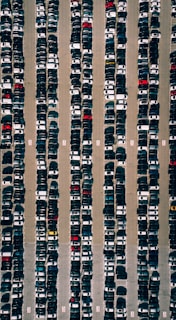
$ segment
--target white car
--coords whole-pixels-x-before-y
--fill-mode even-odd
[[[58,69],[58,63],[47,63],[47,69]],[[45,67],[46,69],[46,66]]]
[[[156,1],[152,3],[151,3],[150,7],[150,11],[149,9],[150,13],[157,13],[155,12],[160,13],[161,7],[157,1]]]
[[[70,49],[80,49],[80,43],[71,43],[70,45]],[[78,2],[77,3],[78,5]]]
[[[155,38],[159,38],[157,39],[161,38],[161,34],[159,30],[151,30],[150,37],[151,39]]]
[[[114,80],[105,80],[105,86],[106,86],[112,85],[114,88],[115,82]]]
[[[83,78],[82,83],[85,84],[83,83],[93,84],[93,80],[91,79]]]
[[[81,116],[81,110],[71,110],[71,115],[74,116],[74,115]]]
[[[37,126],[41,125],[45,125],[46,127],[46,121],[44,120],[37,120],[36,123]]]
[[[70,200],[74,201],[75,200],[80,200],[80,196],[78,196],[70,195]]]
[[[126,6],[121,4],[122,3],[118,3],[117,11],[120,12],[126,12],[127,10],[127,4]]]
[[[105,33],[105,39],[110,39],[114,38],[114,31],[113,33],[109,32],[110,33]]]
[[[114,17],[115,19],[116,15],[116,12],[114,11],[107,11],[106,13],[106,17],[109,18],[110,17]]]
[[[114,98],[114,94],[105,94],[105,99],[108,100],[113,100]]]
[[[50,313],[50,311],[48,311],[47,319],[48,317],[48,319],[57,320],[57,317],[56,313]]]
[[[82,23],[87,22],[92,23],[93,21],[92,17],[88,16],[87,16],[84,14],[83,13]],[[89,49],[83,49],[86,50],[91,50]],[[84,53],[84,52],[83,51],[83,53]]]
[[[6,10],[1,10],[1,16],[7,16],[11,17],[12,13],[10,9],[8,8],[4,9]]]
[[[82,94],[83,95],[83,99],[93,100],[92,99],[92,95],[88,95]]]
[[[10,176],[8,177],[3,179],[2,181],[2,185],[7,185],[5,186],[10,185],[12,184],[12,177]]]
[[[174,33],[176,32],[172,33],[171,38],[172,42],[175,42],[176,40],[176,33]]]
[[[71,12],[71,16],[74,17],[80,17],[81,15],[80,11],[75,11],[75,10]]]
[[[41,62],[43,63],[38,63],[36,66],[37,71],[39,69],[45,69],[46,67],[46,63],[45,63]]]
[[[173,4],[171,11],[172,9],[172,17],[175,17],[176,11],[176,6],[174,5]]]
[[[138,39],[138,43],[139,45],[144,44],[148,44],[149,40],[147,39]]]
[[[125,144],[126,140],[125,136],[122,135],[118,135],[117,139],[118,143],[122,145],[123,144]]]
[[[115,28],[111,27],[110,28],[106,28],[105,31],[105,35],[110,34],[108,33],[113,34],[115,33]]]
[[[119,0],[118,5],[118,6],[122,6],[127,7],[127,2],[122,0]]]
[[[49,58],[48,59],[48,64],[58,64],[58,57],[51,57]]]
[[[161,5],[160,0],[159,1],[157,0],[151,0],[150,5],[152,6],[150,7],[155,7],[155,6],[159,8],[161,7]]]
[[[92,145],[92,141],[90,140],[83,140],[83,144],[82,142],[83,146],[88,145]]]
[[[149,79],[149,84],[153,84],[157,86],[159,85],[159,80],[157,80],[151,79],[150,81]]]
[[[149,120],[156,119],[154,120],[159,120],[160,116],[158,115],[149,115]]]
[[[116,103],[116,110],[127,110],[127,101],[125,100],[117,100]]]
[[[119,63],[117,71],[118,70],[122,70],[126,71],[126,65],[120,65]]]

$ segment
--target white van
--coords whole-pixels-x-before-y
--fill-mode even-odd
[[[4,82],[6,83],[2,83],[1,86],[2,89],[11,89],[12,88],[12,84],[9,82]]]
[[[127,104],[126,100],[120,100],[116,101],[116,110],[127,110]]]
[[[56,63],[47,63],[47,69],[58,69],[58,64]]]
[[[80,43],[71,43],[70,45],[70,49],[80,49]],[[77,1],[76,3],[78,4]]]
[[[80,158],[80,155],[70,155],[70,160],[78,160],[79,162]]]
[[[140,196],[148,196],[149,195],[149,191],[137,191],[137,195]]]
[[[116,99],[120,100],[123,99],[124,100],[125,98],[125,101],[128,97],[128,95],[126,94],[117,94],[116,97]]]

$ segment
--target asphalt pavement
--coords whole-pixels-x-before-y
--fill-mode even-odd
[[[70,290],[69,286],[70,276],[70,241],[69,237],[70,233],[70,199],[69,195],[70,181],[70,163],[69,159],[70,145],[70,95],[69,91],[70,87],[71,58],[69,48],[71,22],[70,24],[70,6],[69,1],[60,1],[59,8],[59,25],[58,30],[59,42],[59,85],[58,89],[59,105],[59,181],[59,191],[60,195],[59,202],[59,264],[58,291],[59,292],[58,299],[58,318],[65,320],[69,319],[69,300]]]
[[[127,214],[127,271],[128,275],[127,282],[127,313],[129,320],[131,317],[131,311],[137,318],[137,212],[136,214],[137,206],[137,149],[138,145],[137,138],[137,114],[138,110],[137,99],[137,84],[138,76],[137,78],[138,34],[138,29],[137,25],[138,17],[138,0],[132,1],[134,2],[128,1],[127,33],[126,60],[126,65],[127,71],[126,76],[127,84],[128,100],[126,130],[126,148],[127,156],[125,172],[126,176],[126,192]]]
[[[159,50],[159,71],[160,75],[159,92],[160,111],[159,132],[159,150],[160,176],[159,182],[160,186],[159,222],[160,226],[159,233],[159,258],[160,286],[160,307],[161,311],[160,315],[162,320],[163,312],[169,317],[170,281],[168,260],[169,244],[169,236],[168,238],[169,228],[168,220],[169,212],[169,196],[168,192],[169,180],[168,172],[169,156],[169,145],[168,141],[169,135],[169,98],[170,100],[169,91],[169,81],[170,71],[169,73],[170,65],[169,57],[170,51],[171,19],[170,3],[166,1],[161,0],[160,26],[161,36]]]
[[[104,54],[105,49],[104,32],[105,21],[104,8],[104,4],[101,0],[97,0],[97,4],[94,8],[93,25],[93,101],[93,177],[94,181],[93,186],[93,248],[93,274],[92,287],[93,309],[93,318],[98,320],[103,318],[103,288],[104,280],[103,257],[103,205],[104,207],[103,198],[104,168],[104,96],[103,92],[104,86]]]
[[[24,74],[25,98],[24,116],[25,120],[25,173],[24,175],[26,192],[25,193],[25,211],[24,234],[24,306],[23,310],[25,319],[27,320],[34,319],[35,301],[35,250],[35,199],[36,177],[36,159],[35,157],[36,151],[35,147],[36,143],[36,109],[35,94],[36,90],[35,61],[35,50],[36,46],[35,39],[35,1],[24,0],[24,15],[25,19],[24,30],[24,46],[25,68]]]

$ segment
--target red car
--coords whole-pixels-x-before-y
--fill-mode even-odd
[[[80,190],[80,186],[78,185],[72,185],[71,187],[70,185],[70,190]]]
[[[22,89],[23,88],[23,84],[19,83],[16,83],[14,87],[16,89]]]
[[[5,130],[12,130],[12,126],[9,124],[4,124],[2,127],[2,131]]]
[[[176,160],[172,161],[170,161],[170,166],[176,166]]]
[[[108,8],[114,7],[114,3],[113,2],[109,2],[105,4],[105,7]]]
[[[92,115],[84,115],[83,118],[83,120],[92,120]]]
[[[2,98],[9,99],[11,99],[11,94],[9,93],[7,93],[3,95]]]
[[[92,28],[92,24],[88,22],[84,22],[82,25],[82,28]]]
[[[71,236],[70,239],[72,241],[79,241],[79,236]]]
[[[91,190],[83,190],[83,194],[86,195],[91,195]]]
[[[176,90],[171,90],[170,93],[171,97],[172,96],[176,95]]]
[[[142,79],[138,80],[138,85],[148,85],[148,80],[140,80]]]
[[[57,221],[58,219],[58,217],[54,217],[52,218],[48,218],[48,221]]]
[[[2,262],[10,262],[11,261],[11,257],[9,256],[2,256]]]
[[[80,246],[71,246],[71,251],[75,251],[79,252],[80,250]]]
[[[176,70],[176,65],[173,64],[173,66],[172,64],[170,69],[172,70]]]

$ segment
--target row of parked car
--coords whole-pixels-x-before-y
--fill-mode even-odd
[[[138,175],[137,184],[137,189],[138,205],[137,209],[138,225],[138,246],[137,263],[138,285],[138,315],[141,320],[144,317],[159,319],[160,314],[159,297],[160,276],[158,270],[158,241],[159,219],[158,215],[159,195],[159,185],[158,181],[159,177],[158,146],[159,118],[159,111],[160,107],[158,99],[159,77],[159,73],[158,60],[159,56],[160,22],[160,1],[147,1],[139,1],[138,34],[138,120],[137,124],[138,136],[138,149],[137,158],[138,162],[137,171]]]
[[[70,108],[71,120],[70,153],[71,178],[70,193],[70,241],[71,257],[70,280],[70,298],[69,302],[70,308],[70,319],[92,319],[92,307],[91,286],[93,262],[92,241],[92,186],[93,182],[92,171],[92,109],[93,106],[92,95],[93,76],[92,69],[92,35],[93,13],[93,0],[83,0],[81,4],[79,1],[70,1],[71,21],[71,35],[70,42],[71,64],[70,85],[71,104]]]
[[[175,20],[176,14],[176,2],[173,0],[171,3],[172,28],[171,31],[171,39],[170,62],[170,108],[169,113],[170,111],[169,124],[169,142],[170,160],[168,169],[169,177],[169,194],[170,198],[169,219],[169,257],[168,261],[170,268],[170,281],[171,285],[170,296],[170,319],[174,319],[176,316],[176,294],[175,296],[176,274],[175,272],[176,268],[176,246],[175,242],[176,238],[176,189],[175,185],[176,173],[176,144],[175,140],[176,132],[176,110],[175,97],[176,91],[175,93],[176,83],[176,61],[175,38],[175,30],[176,24]]]
[[[118,1],[117,5],[114,1],[105,1],[105,79],[104,90],[105,104],[104,123],[105,127],[104,132],[104,140],[105,144],[104,149],[105,164],[104,171],[104,207],[103,211],[104,217],[104,274],[105,278],[104,287],[104,319],[127,319],[126,296],[127,292],[126,285],[127,274],[126,267],[126,211],[125,188],[125,171],[126,151],[124,145],[126,138],[126,116],[127,104],[126,75],[126,33],[127,5],[127,1]],[[124,284],[120,286],[117,282],[124,280]],[[114,151],[115,145],[117,149]]]
[[[58,165],[58,135],[59,131],[58,122],[58,98],[57,94],[58,82],[58,39],[56,34],[58,25],[59,5],[59,0],[48,1],[42,0],[36,0],[36,93],[36,167],[37,171],[36,192],[36,243],[35,278],[35,317],[42,319],[57,319],[57,285],[58,263],[58,249],[59,243],[58,226],[59,206],[58,202],[59,196],[59,191],[58,178],[59,174]]]
[[[24,158],[25,152],[24,129],[25,123],[23,111],[24,109],[24,97],[25,93],[24,86],[24,67],[23,44],[23,34],[24,20],[23,1],[9,0],[1,0],[1,72],[2,76],[1,91],[1,126],[1,133],[2,165],[2,189],[1,218],[2,232],[1,255],[1,269],[2,273],[1,282],[1,302],[0,319],[22,319],[24,270],[23,269],[24,262],[23,251],[23,238],[24,206],[25,194],[24,175],[25,165]]]

